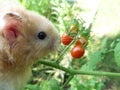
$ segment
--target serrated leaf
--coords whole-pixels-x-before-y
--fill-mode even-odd
[[[116,64],[120,67],[120,42],[119,42],[114,49],[114,56]]]
[[[89,58],[88,64],[87,62],[86,64],[82,66],[81,70],[93,70],[96,66],[103,58],[102,54],[101,56],[101,51],[97,51],[90,53]]]

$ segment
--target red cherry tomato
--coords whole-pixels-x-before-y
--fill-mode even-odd
[[[62,40],[61,40],[64,45],[69,45],[73,39],[73,37],[68,36],[65,32],[62,36]]]
[[[85,50],[84,49],[81,45],[75,45],[71,50],[71,54],[73,58],[81,58],[84,54]]]

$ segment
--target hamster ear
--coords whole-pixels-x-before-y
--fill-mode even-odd
[[[21,26],[22,20],[22,19],[18,14],[14,13],[6,13],[3,18],[5,21],[5,25],[3,31],[3,36],[9,41],[10,45],[15,42],[17,38],[20,34],[20,30],[19,30]]]
[[[21,22],[22,22],[22,18],[18,13],[14,13],[11,12],[7,13],[4,15],[4,19],[8,19],[12,18],[17,20]]]

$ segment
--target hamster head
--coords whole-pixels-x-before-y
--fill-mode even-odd
[[[8,43],[10,55],[13,57],[13,61],[14,61],[22,65],[23,64],[28,64],[26,65],[33,64],[33,62],[46,55],[47,55],[56,49],[60,42],[60,37],[56,29],[52,23],[47,19],[44,17],[34,12],[25,10],[17,10],[14,12],[9,12],[5,13],[3,18],[5,22],[5,24],[2,30],[3,30],[2,33],[3,36],[7,42]]]

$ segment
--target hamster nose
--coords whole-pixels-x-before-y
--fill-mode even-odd
[[[52,50],[56,50],[57,48],[58,47],[59,47],[61,40],[58,38],[54,39],[51,41],[50,49]]]

